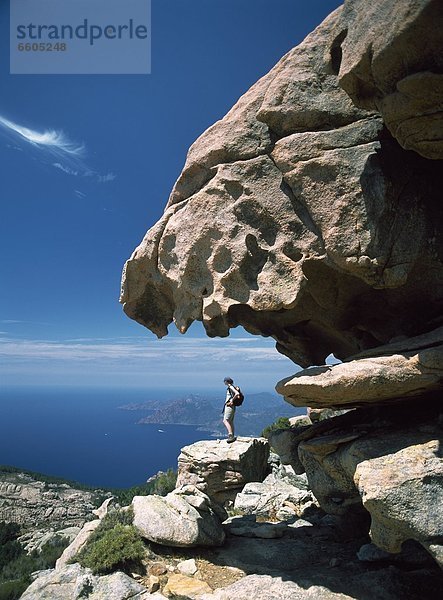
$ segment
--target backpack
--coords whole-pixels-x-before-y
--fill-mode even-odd
[[[239,387],[237,386],[230,386],[232,387],[236,390],[237,394],[237,395],[233,400],[233,402],[234,406],[241,406],[244,400],[244,396]]]

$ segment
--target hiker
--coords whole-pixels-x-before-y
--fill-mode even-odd
[[[225,377],[224,384],[227,386],[226,397],[223,413],[223,423],[227,429],[228,435],[227,442],[230,443],[234,442],[236,438],[234,434],[234,421],[236,405],[234,400],[240,397],[240,391],[236,389],[233,385],[233,380],[229,377]]]

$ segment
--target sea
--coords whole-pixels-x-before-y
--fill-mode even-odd
[[[195,426],[178,425],[136,424],[139,419],[147,415],[147,411],[119,409],[122,405],[145,402],[149,400],[171,400],[186,396],[186,390],[153,390],[59,389],[2,388],[0,392],[0,465],[7,465],[63,478],[98,487],[129,487],[143,483],[159,471],[177,467],[177,460],[181,447],[203,439],[210,439],[208,432],[199,431]]]

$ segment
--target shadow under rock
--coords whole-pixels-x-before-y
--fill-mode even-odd
[[[265,539],[228,535],[225,545],[219,549],[201,550],[201,555],[216,565],[239,568],[248,574],[269,575],[297,583],[300,587],[308,589],[312,586],[323,586],[335,593],[341,593],[357,600],[440,600],[443,587],[443,573],[427,554],[419,551],[416,565],[413,561],[402,562],[397,558],[387,561],[364,563],[358,560],[356,554],[360,547],[370,540],[366,535],[351,539],[335,527],[313,524],[312,526],[290,527],[280,539]]]

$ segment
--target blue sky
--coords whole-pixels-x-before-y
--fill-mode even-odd
[[[122,265],[149,227],[160,217],[171,189],[183,165],[188,147],[206,128],[223,116],[248,88],[341,3],[335,0],[187,0],[152,0],[152,75],[9,75],[9,25],[8,2],[0,3],[0,153],[2,196],[2,216],[0,224],[0,264],[3,288],[0,298],[0,377],[3,385],[57,385],[107,387],[177,386],[187,390],[217,386],[227,373],[246,387],[271,390],[277,380],[294,372],[294,365],[275,351],[273,339],[256,338],[236,329],[228,339],[207,339],[198,323],[183,337],[171,327],[169,336],[161,341],[124,315],[118,301]]]

